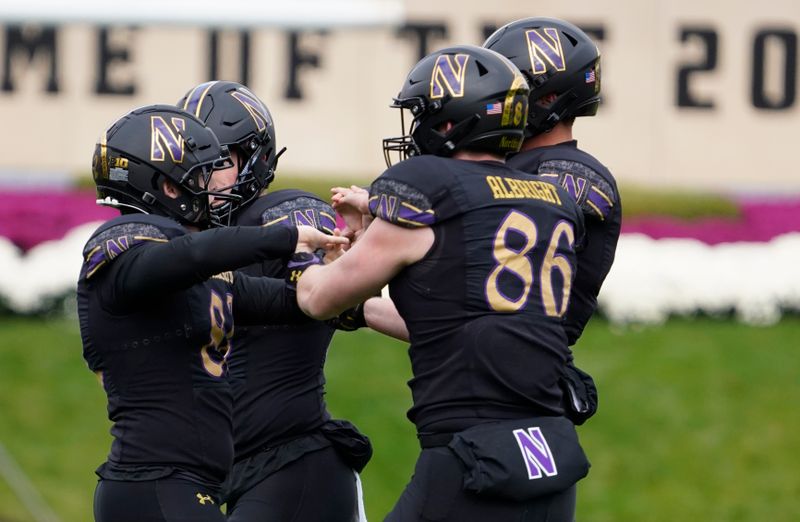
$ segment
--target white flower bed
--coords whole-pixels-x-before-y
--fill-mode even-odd
[[[82,250],[87,240],[102,222],[92,222],[71,230],[63,239],[44,242],[31,249],[24,255],[10,242],[5,238],[0,237],[0,298],[6,306],[15,312],[28,314],[45,311],[46,307],[52,305],[53,300],[75,292],[82,261]]]
[[[702,312],[714,315],[734,312],[737,319],[750,324],[770,324],[779,320],[783,311],[800,311],[800,232],[778,237],[767,243],[732,243],[710,246],[691,239],[667,239],[655,240],[639,234],[623,235],[620,239],[614,265],[599,297],[600,309],[614,323],[660,323],[672,315],[684,315]],[[84,243],[99,224],[95,222],[74,229],[61,240],[42,243],[24,255],[6,239],[0,237],[0,298],[8,308],[17,313],[34,313],[44,311],[58,299],[74,293],[81,264],[81,253]]]
[[[729,243],[710,246],[691,239],[667,239],[655,240],[639,234],[624,235],[620,238],[614,265],[603,286],[599,299],[601,309],[610,320],[617,323],[661,323],[673,314],[682,315],[702,312],[714,315],[733,311],[739,320],[751,324],[770,324],[779,320],[783,311],[800,311],[800,305],[800,232],[780,236],[767,243]]]

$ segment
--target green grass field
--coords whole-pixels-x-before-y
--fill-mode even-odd
[[[598,319],[589,326],[576,352],[578,363],[595,375],[601,392],[599,414],[578,431],[594,467],[579,489],[578,520],[584,522],[657,521],[794,521],[800,518],[800,353],[800,318],[791,317],[770,328],[754,328],[714,319],[673,320],[663,327],[619,330]],[[0,440],[63,522],[90,522],[95,467],[104,459],[109,443],[103,392],[81,359],[79,334],[74,320],[0,317]],[[405,383],[410,375],[405,346],[368,331],[337,335],[330,352],[328,368],[330,410],[337,416],[349,418],[372,437],[376,455],[362,476],[369,519],[381,520],[409,478],[417,452],[413,428],[404,416],[411,399]],[[5,482],[0,478],[0,522],[33,520]]]

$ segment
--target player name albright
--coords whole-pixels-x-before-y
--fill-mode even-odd
[[[494,199],[502,199],[523,198],[543,200],[554,204],[561,205],[561,201],[558,195],[555,185],[548,182],[531,180],[523,180],[498,176],[487,176],[486,181],[492,191]]]

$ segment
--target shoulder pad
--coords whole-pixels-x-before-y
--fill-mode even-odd
[[[172,220],[160,216],[144,215],[130,215],[119,217],[111,220],[100,227],[87,242],[83,250],[84,268],[85,278],[90,278],[102,268],[126,251],[145,242],[166,242],[170,239],[186,234],[186,229]]]
[[[617,190],[613,183],[613,179],[610,180],[594,169],[584,163],[570,160],[560,160],[551,159],[542,162],[539,166],[537,174],[561,186],[573,197],[587,217],[592,217],[604,220],[609,216],[618,202]]]
[[[372,183],[370,189],[369,208],[372,215],[397,225],[412,228],[430,226],[438,222],[434,206],[444,192],[444,181],[446,169],[436,168],[434,157],[421,156],[406,160],[391,167]]]
[[[257,207],[259,219],[258,225],[268,226],[279,224],[290,226],[307,225],[332,235],[336,222],[335,212],[331,206],[314,194],[300,190],[292,189],[274,191],[257,199],[254,203]]]

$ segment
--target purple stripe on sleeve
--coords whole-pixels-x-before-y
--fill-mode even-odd
[[[605,218],[609,215],[611,208],[611,204],[607,200],[594,190],[590,190],[587,199],[599,210],[602,217]]]

